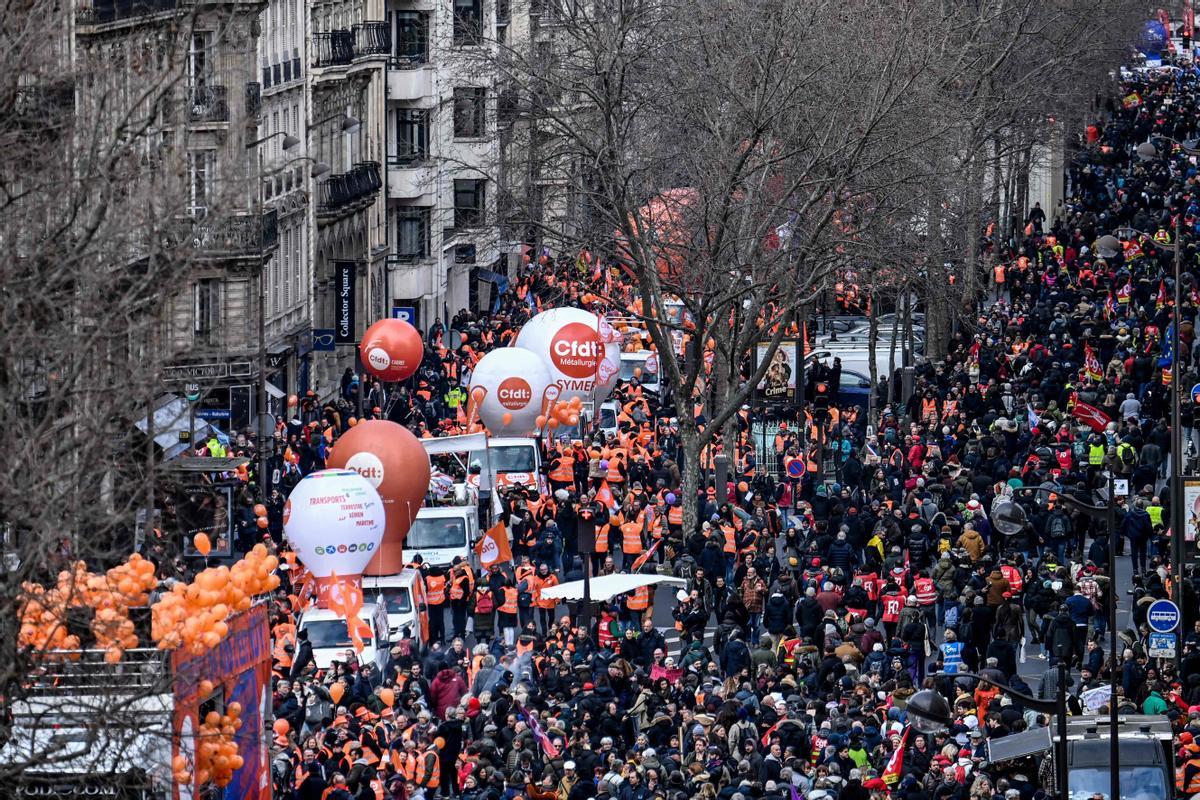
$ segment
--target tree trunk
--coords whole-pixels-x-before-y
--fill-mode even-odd
[[[700,442],[694,419],[690,414],[680,413],[679,418],[680,442],[684,458],[681,474],[681,494],[683,518],[682,527],[685,537],[698,528],[698,496],[702,487],[700,468]]]
[[[869,326],[868,349],[868,357],[869,375],[871,387],[868,403],[867,413],[868,425],[877,426],[878,407],[875,401],[879,379],[876,360],[877,352],[877,338],[879,329],[877,303],[871,291],[868,302],[868,322]],[[891,387],[891,382],[889,378],[889,392]]]

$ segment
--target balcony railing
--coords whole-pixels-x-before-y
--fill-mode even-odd
[[[79,25],[94,25],[110,23],[147,15],[176,10],[178,0],[93,0],[89,6],[78,9],[76,18]]]
[[[261,113],[262,107],[262,87],[260,83],[256,82],[247,82],[245,88],[245,106],[247,116],[252,116],[256,117]]]
[[[389,55],[391,50],[390,25],[386,22],[368,22],[353,25],[353,56],[357,58],[375,55]]]
[[[354,33],[350,30],[340,29],[312,35],[315,58],[313,66],[318,68],[350,64],[354,58]]]
[[[317,211],[322,214],[330,214],[335,213],[365,198],[372,197],[383,187],[379,162],[361,162],[354,165],[350,171],[330,176],[329,179],[320,184],[320,203]]]
[[[229,120],[229,110],[226,87],[217,85],[209,85],[201,87],[190,87],[186,90],[187,110],[187,119],[191,122],[225,122]]]
[[[198,220],[192,219],[186,220],[184,234],[185,244],[198,253],[220,256],[241,256],[254,255],[274,248],[278,242],[278,212],[273,208],[259,215],[243,214],[226,217],[209,216]]]

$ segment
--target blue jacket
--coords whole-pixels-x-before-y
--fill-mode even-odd
[[[742,670],[751,667],[751,658],[747,645],[739,639],[731,639],[726,643],[721,655],[721,667],[724,675],[729,676],[737,675]]]
[[[1121,534],[1127,537],[1131,541],[1145,541],[1149,539],[1153,531],[1149,514],[1144,509],[1134,508],[1126,514],[1121,526]]]
[[[1090,600],[1080,594],[1073,594],[1065,600],[1065,604],[1071,617],[1071,621],[1076,625],[1087,625],[1090,618],[1094,613],[1094,609]]]

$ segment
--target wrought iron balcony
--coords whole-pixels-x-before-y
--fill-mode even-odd
[[[350,64],[354,56],[354,35],[351,30],[339,29],[313,34],[313,45],[315,57],[314,66],[318,68]]]
[[[366,22],[353,25],[353,57],[358,58],[376,55],[386,56],[390,54],[391,46],[390,27],[387,22]]]
[[[262,108],[262,87],[260,83],[256,82],[247,82],[245,88],[245,106],[247,116],[256,117],[260,115]]]
[[[231,257],[252,256],[276,248],[278,241],[278,212],[271,208],[260,215],[244,214],[222,217],[212,215],[199,219],[185,220],[184,243],[199,255],[214,257]]]
[[[218,85],[208,85],[200,87],[190,87],[186,89],[187,113],[187,119],[191,122],[225,122],[229,120],[229,110],[226,87]]]
[[[381,170],[379,162],[361,162],[354,165],[349,172],[333,175],[319,185],[320,191],[320,201],[317,213],[324,215],[335,214],[364,199],[374,197],[382,186]]]
[[[77,9],[76,18],[78,24],[84,26],[105,24],[163,12],[173,11],[177,8],[178,0],[92,0],[91,5]]]

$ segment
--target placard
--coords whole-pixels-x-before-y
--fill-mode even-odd
[[[340,345],[350,345],[357,344],[355,310],[355,301],[356,263],[352,261],[334,261],[336,306],[335,311],[335,344]]]

